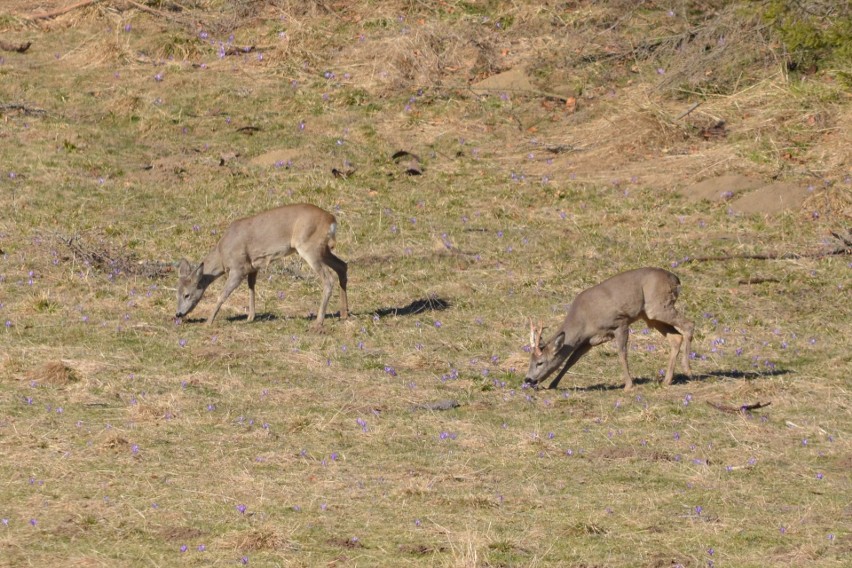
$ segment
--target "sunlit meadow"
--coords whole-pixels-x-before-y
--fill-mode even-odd
[[[756,92],[723,96],[654,90],[677,59],[612,60],[599,54],[641,38],[685,32],[707,15],[692,1],[650,7],[623,20],[622,3],[386,2],[99,2],[44,20],[25,17],[63,4],[10,2],[0,12],[2,40],[34,43],[25,53],[0,53],[0,566],[646,566],[845,566],[852,551],[850,494],[850,256],[830,252],[849,226],[852,177],[835,134],[849,123],[849,102],[827,81],[820,96],[790,92],[786,79],[750,60]],[[572,368],[557,390],[524,389],[530,317],[555,330],[575,294],[622,270],[649,265],[669,268],[683,280],[680,309],[696,323],[691,379],[679,373],[670,388],[658,386],[668,347],[658,333],[634,324],[628,356],[638,387],[625,394],[614,346],[599,346]],[[320,293],[319,281],[297,256],[271,266],[258,278],[258,318],[248,324],[246,286],[231,295],[214,326],[204,324],[221,282],[185,320],[174,319],[177,260],[200,261],[232,219],[295,201],[313,203],[334,212],[339,222],[336,253],[349,263],[350,320],[327,317],[323,335],[310,330]],[[726,200],[693,201],[677,191],[704,177],[735,171],[801,180],[801,168],[785,156],[787,142],[820,173],[804,206],[772,215],[737,215]],[[723,140],[709,140],[672,119],[691,103],[691,95],[741,127]],[[471,88],[473,83],[513,68],[525,68],[533,85]],[[783,92],[820,121],[793,124],[785,107],[762,123]],[[799,258],[745,258],[793,252]]]

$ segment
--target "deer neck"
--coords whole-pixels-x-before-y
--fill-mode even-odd
[[[225,268],[218,245],[207,254],[203,261],[203,280],[209,280],[211,282],[220,276],[225,273]]]
[[[560,357],[567,357],[572,353],[581,342],[581,337],[577,330],[577,326],[566,326],[564,325],[558,329],[552,338],[550,338],[549,343],[553,343],[560,334],[564,334],[563,344],[557,353],[558,353]]]

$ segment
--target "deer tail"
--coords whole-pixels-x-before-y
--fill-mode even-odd
[[[336,238],[337,224],[335,220],[329,225],[328,234],[328,248],[333,249],[336,243]]]

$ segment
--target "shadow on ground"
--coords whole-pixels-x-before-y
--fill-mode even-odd
[[[451,304],[447,299],[436,298],[423,298],[414,300],[405,306],[380,308],[372,312],[362,313],[356,315],[367,315],[380,318],[391,316],[408,316],[431,311],[443,311],[450,308]],[[256,314],[254,322],[261,322],[276,321],[284,319],[298,319],[315,320],[316,316],[311,314],[302,318],[290,318],[278,316],[269,312]],[[247,321],[247,314],[238,314],[221,318],[230,322]],[[206,323],[206,318],[185,318],[181,321],[186,324]],[[325,318],[339,318],[339,311],[331,314],[327,314]]]
[[[441,298],[427,298],[423,299],[417,299],[402,307],[395,307],[381,308],[369,314],[380,318],[390,316],[407,316],[430,311],[443,311],[448,309],[452,306],[449,301]]]
[[[695,374],[691,377],[681,374],[676,374],[673,381],[673,385],[687,384],[697,382],[701,382],[713,378],[717,378],[740,379],[748,381],[761,378],[781,376],[786,375],[791,373],[791,371],[782,369],[776,369],[768,371],[744,371],[733,369],[735,370],[719,370],[708,373],[700,374]],[[567,386],[562,389],[558,388],[555,390],[590,391],[606,391],[623,390],[623,383],[602,383],[586,386]],[[660,384],[658,379],[634,377],[633,382],[635,386],[639,386],[653,384]]]

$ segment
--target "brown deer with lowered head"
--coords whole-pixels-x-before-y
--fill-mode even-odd
[[[531,361],[524,383],[534,386],[548,378],[560,365],[565,365],[548,387],[554,389],[566,372],[594,346],[615,339],[625,379],[625,391],[634,387],[627,361],[627,345],[630,324],[640,319],[665,336],[670,344],[670,356],[663,384],[670,385],[673,380],[675,361],[683,343],[682,366],[687,375],[691,375],[689,356],[694,324],[680,315],[674,306],[680,292],[680,281],[675,274],[659,268],[641,268],[622,273],[580,293],[570,305],[564,322],[548,342],[541,344],[542,328],[536,329],[530,320]]]
[[[348,318],[347,283],[347,264],[332,253],[337,225],[334,215],[309,203],[282,206],[233,221],[217,244],[207,255],[198,267],[193,269],[185,259],[180,261],[176,317],[183,317],[190,313],[200,300],[208,286],[227,272],[227,281],[207,322],[212,323],[223,303],[245,278],[250,291],[248,321],[253,321],[255,314],[255,287],[258,269],[267,267],[270,262],[297,252],[321,278],[323,291],[314,328],[321,329],[334,284],[333,270],[337,275],[341,291],[341,319]]]

